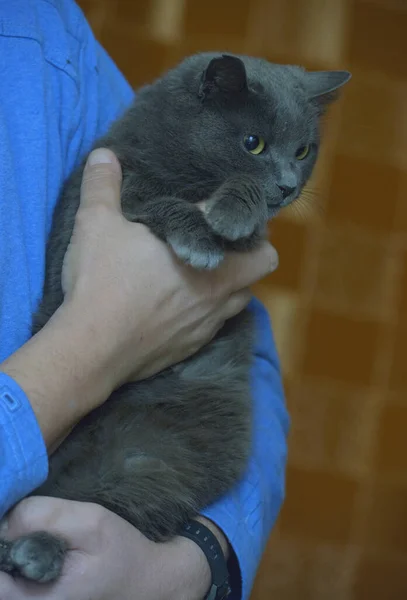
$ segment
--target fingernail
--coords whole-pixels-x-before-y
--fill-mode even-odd
[[[104,148],[99,148],[93,151],[92,151],[88,158],[86,165],[88,167],[95,166],[93,165],[111,163],[113,162],[112,153],[108,150]]]

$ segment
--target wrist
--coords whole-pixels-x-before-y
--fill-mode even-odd
[[[170,542],[172,549],[171,553],[173,564],[171,568],[173,587],[169,597],[179,600],[201,600],[206,597],[211,587],[212,582],[212,571],[206,555],[197,542],[181,535]],[[220,546],[225,559],[227,562],[230,552],[228,541],[221,530],[210,520],[202,516],[194,517],[194,520],[202,524],[214,535]]]
[[[124,292],[120,304],[107,288],[104,296],[91,302],[88,297],[83,297],[79,294],[63,304],[59,310],[70,320],[78,323],[81,334],[83,346],[89,350],[98,379],[109,392],[103,401],[116,389],[127,382],[132,372],[136,370],[135,362],[138,356],[144,356],[142,351],[135,356],[134,349],[142,345],[142,334],[137,346],[137,338],[130,316],[139,312],[134,302],[130,304]]]
[[[170,560],[170,572],[166,587],[164,598],[174,600],[202,600],[206,596],[211,584],[211,572],[209,564],[203,552],[195,542],[186,538],[180,536],[165,544],[167,547],[168,556]]]
[[[103,313],[96,307],[85,307],[79,303],[64,302],[49,322],[62,333],[64,354],[72,367],[79,388],[82,392],[86,392],[86,402],[77,404],[79,418],[83,418],[86,414],[101,404],[107,399],[117,386],[114,377],[113,359],[114,337],[107,332],[107,328],[103,318]]]
[[[230,548],[229,543],[223,532],[219,528],[214,522],[207,518],[202,516],[199,516],[194,519],[207,527],[215,536],[221,546],[226,562],[229,558],[230,554]]]

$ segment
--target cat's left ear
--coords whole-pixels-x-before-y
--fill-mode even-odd
[[[306,82],[308,94],[310,100],[316,100],[322,107],[327,105],[332,102],[337,98],[339,89],[347,83],[351,78],[351,73],[347,71],[336,71],[324,71],[306,72]]]
[[[203,99],[215,97],[218,95],[225,97],[240,94],[248,89],[246,73],[245,67],[243,61],[237,57],[229,55],[221,55],[223,56],[212,59],[203,74],[199,92],[199,96]]]

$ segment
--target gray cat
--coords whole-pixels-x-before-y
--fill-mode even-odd
[[[255,58],[208,53],[192,56],[154,83],[141,89],[134,104],[96,145],[112,148],[123,168],[122,205],[126,218],[146,224],[156,235],[167,242],[179,259],[198,269],[216,269],[227,250],[250,250],[266,235],[267,220],[298,197],[316,162],[320,137],[320,117],[338,89],[351,78],[346,71],[308,72],[299,67],[277,65]],[[97,503],[123,517],[151,539],[159,542],[173,537],[187,520],[227,491],[243,474],[251,446],[251,398],[249,382],[253,327],[249,313],[244,311],[226,324],[211,343],[191,358],[145,381],[122,386],[106,403],[80,422],[51,458],[49,478],[36,494]],[[57,207],[47,250],[44,296],[34,320],[33,333],[41,329],[62,302],[61,271],[79,203],[83,163],[66,184]],[[43,531],[9,542],[0,540],[0,570],[41,582],[53,580],[60,574],[66,548],[65,542]],[[203,214],[194,203],[208,199],[208,210]]]

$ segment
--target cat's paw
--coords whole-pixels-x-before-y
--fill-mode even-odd
[[[55,580],[61,573],[64,560],[64,556],[67,548],[64,541],[46,532],[36,532],[29,535],[18,538],[13,544],[10,553],[10,560],[13,566],[14,571],[27,579],[42,583]]]
[[[250,238],[253,235],[263,226],[267,219],[266,214],[255,211],[246,210],[241,207],[237,207],[234,199],[225,198],[224,200],[219,200],[212,205],[205,214],[205,220],[215,234],[228,241],[233,242],[238,240]]]
[[[180,260],[185,263],[196,269],[204,269],[208,270],[215,269],[224,260],[224,253],[215,240],[208,236],[201,236],[197,235],[192,232],[178,232],[167,237],[167,242]]]

